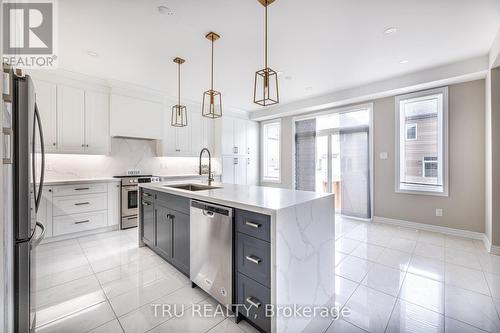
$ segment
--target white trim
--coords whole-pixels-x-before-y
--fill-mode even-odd
[[[283,154],[283,136],[282,123],[281,119],[273,119],[275,120],[265,121],[260,123],[260,154],[261,158],[260,165],[261,169],[260,176],[260,182],[265,183],[282,184],[282,176]],[[263,137],[265,133],[264,127],[271,124],[279,124],[279,153],[280,157],[279,162],[279,175],[278,179],[266,178],[264,173],[265,153],[265,146],[264,148],[265,141]]]
[[[476,232],[465,230],[446,227],[414,222],[403,220],[382,217],[378,216],[374,216],[373,221],[374,222],[387,224],[416,229],[426,231],[435,232],[455,236],[484,241],[485,233]]]
[[[449,136],[448,132],[449,124],[448,110],[449,106],[449,96],[448,87],[442,87],[433,89],[415,92],[403,95],[394,96],[395,104],[395,124],[395,172],[394,176],[395,180],[394,184],[396,193],[426,195],[441,196],[448,197],[449,174],[448,153]],[[442,132],[438,139],[438,146],[442,147],[441,151],[438,151],[438,161],[442,163],[442,171],[438,168],[438,179],[442,179],[442,190],[436,191],[434,187],[423,184],[407,185],[401,184],[401,180],[400,176],[405,166],[399,161],[403,150],[401,146],[401,139],[403,132],[406,140],[406,126],[402,130],[401,109],[401,102],[406,100],[415,99],[424,99],[433,95],[437,95],[442,96],[442,109],[438,114],[438,119]]]

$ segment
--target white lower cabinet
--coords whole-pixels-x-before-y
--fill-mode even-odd
[[[108,226],[120,225],[121,213],[121,190],[120,183],[113,182],[115,183],[108,183],[107,185],[108,197],[107,195],[108,207]]]
[[[42,220],[46,228],[46,238],[61,236],[67,236],[73,234],[77,237],[79,232],[87,232],[96,229],[118,226],[120,221],[120,182],[111,182],[109,183],[84,183],[73,185],[55,185],[46,187],[43,192],[43,199],[37,215],[38,219]]]
[[[107,211],[101,211],[97,212],[84,213],[67,215],[54,217],[53,222],[53,228],[54,226],[53,235],[58,236],[71,233],[86,231],[93,229],[101,228],[107,226]]]
[[[253,157],[237,156],[232,155],[230,156],[223,156],[222,161],[222,182],[243,185],[258,185],[258,174],[257,159]]]

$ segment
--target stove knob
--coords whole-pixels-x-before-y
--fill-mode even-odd
[[[133,180],[131,179],[130,178],[129,183],[133,183]]]

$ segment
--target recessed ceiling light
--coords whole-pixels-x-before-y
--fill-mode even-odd
[[[96,52],[94,51],[88,51],[87,54],[92,57],[97,57],[100,55]]]
[[[402,64],[406,64],[409,63],[409,60],[402,60],[398,63]]]
[[[157,8],[160,14],[167,15],[174,15],[174,11],[170,8],[166,6],[162,5],[160,6],[157,7]]]
[[[390,27],[384,30],[384,34],[389,35],[394,33],[398,31],[399,30],[395,27]]]
[[[285,78],[284,76],[285,80],[292,80],[292,76],[285,76]]]

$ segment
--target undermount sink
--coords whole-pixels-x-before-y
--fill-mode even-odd
[[[185,190],[190,191],[201,191],[205,190],[218,189],[222,187],[213,186],[198,184],[180,184],[178,185],[164,185],[164,187],[168,188],[172,188]]]

